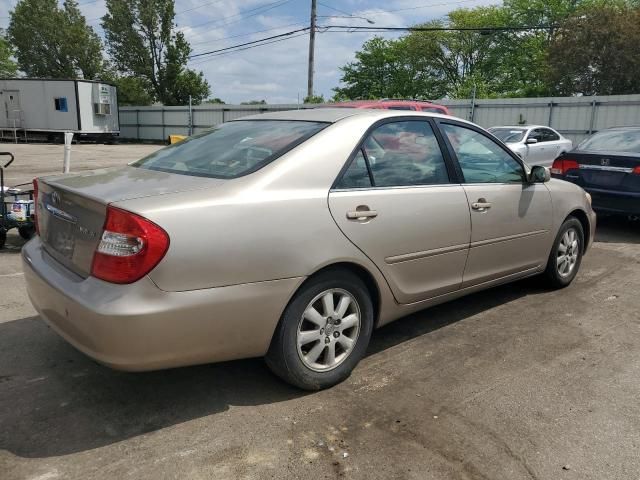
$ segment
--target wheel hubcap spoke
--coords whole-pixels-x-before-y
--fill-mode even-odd
[[[346,336],[342,336],[338,338],[338,343],[340,343],[348,353],[352,348],[355,342],[350,338]]]
[[[347,310],[351,303],[351,300],[349,296],[345,295],[343,295],[340,299],[335,314],[338,319],[342,319],[347,311]]]
[[[321,339],[322,335],[320,334],[320,330],[314,330],[310,331],[303,331],[298,333],[298,346],[304,346]]]
[[[331,291],[325,294],[322,298],[322,302],[324,310],[324,315],[328,317],[331,317],[335,315],[334,305],[333,292]]]
[[[355,326],[359,323],[359,318],[356,314],[351,314],[341,320],[340,327],[342,331],[346,330]]]
[[[318,326],[320,328],[325,326],[325,320],[321,314],[311,305],[304,311],[304,319],[308,320]]]
[[[325,344],[323,342],[319,342],[305,355],[305,359],[307,359],[310,363],[314,364],[318,359],[325,348]]]

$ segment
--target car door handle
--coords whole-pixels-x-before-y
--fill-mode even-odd
[[[488,202],[484,201],[477,201],[479,202],[472,203],[471,207],[475,210],[485,210],[491,208],[492,204]]]
[[[348,219],[357,220],[362,219],[373,218],[377,217],[378,213],[377,211],[373,210],[357,210],[355,211],[350,211],[346,214]]]

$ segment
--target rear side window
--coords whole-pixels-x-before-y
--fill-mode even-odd
[[[336,188],[340,189],[361,188],[368,188],[372,186],[365,157],[362,149],[360,149],[343,175],[336,184]]]
[[[413,106],[401,105],[397,105],[395,106],[391,106],[387,107],[387,109],[392,110],[409,110],[414,111],[417,109]]]
[[[630,130],[607,130],[599,132],[588,138],[578,145],[577,150],[588,151],[620,152],[633,153],[640,153],[640,129],[632,129]]]
[[[549,129],[544,129],[543,131],[543,135],[544,141],[558,141],[560,138],[558,134],[557,134],[553,131]]]
[[[258,120],[246,120],[226,123],[158,151],[132,164],[136,167],[188,175],[228,179],[243,176],[261,168],[325,128],[329,123],[297,121]]]
[[[450,183],[444,159],[438,143],[430,124],[424,121],[399,121],[384,124],[376,128],[367,136],[360,150],[340,180],[335,184],[339,188],[353,188],[433,185]]]
[[[420,110],[424,112],[428,112],[440,114],[446,114],[447,112],[443,109],[442,109],[435,107],[421,107]]]

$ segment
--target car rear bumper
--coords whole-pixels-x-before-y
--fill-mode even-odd
[[[590,193],[592,197],[592,205],[593,209],[599,212],[606,213],[632,215],[640,215],[640,193],[626,192],[588,188],[585,190]]]
[[[106,365],[120,370],[141,371],[259,356],[265,354],[284,307],[303,279],[297,278],[182,292],[166,292],[161,290],[147,277],[131,285],[116,285],[90,277],[83,279],[61,266],[43,250],[40,241],[37,237],[25,245],[22,252],[23,265],[28,294],[35,308],[46,322],[65,339],[85,354]]]

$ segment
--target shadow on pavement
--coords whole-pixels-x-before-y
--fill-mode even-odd
[[[599,216],[597,220],[597,227],[595,241],[606,243],[617,243],[640,244],[640,220],[631,220],[622,216]]]
[[[0,448],[22,457],[35,458],[65,455],[97,448],[188,421],[226,411],[230,405],[245,406],[268,404],[305,396],[309,394],[288,386],[271,375],[261,359],[255,359],[145,373],[126,373],[114,371],[95,363],[62,340],[36,316],[0,324]],[[369,351],[374,354],[510,301],[545,292],[534,279],[516,283],[474,295],[406,317],[375,332]]]

